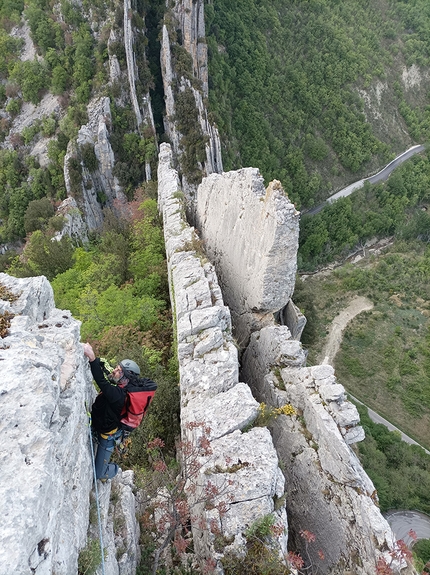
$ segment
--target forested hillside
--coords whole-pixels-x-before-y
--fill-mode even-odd
[[[426,37],[430,28],[430,7],[424,0],[412,2],[381,0],[377,2],[350,0],[295,1],[217,0],[206,7],[210,73],[210,108],[219,126],[224,147],[224,162],[227,169],[250,165],[259,167],[266,179],[280,179],[290,197],[301,207],[313,206],[341,186],[375,170],[412,143],[428,140],[430,123],[428,100],[430,48]]]
[[[74,316],[82,321],[82,339],[91,341],[99,354],[114,362],[123,357],[132,357],[147,375],[156,379],[160,390],[151,415],[144,425],[151,428],[150,435],[162,434],[170,450],[177,432],[178,403],[175,364],[171,359],[172,331],[163,236],[156,205],[156,185],[146,180],[145,163],[155,165],[155,132],[146,122],[138,127],[130,99],[126,57],[123,34],[124,11],[122,2],[84,2],[80,5],[64,0],[54,6],[45,0],[30,0],[25,2],[0,2],[0,243],[9,245],[1,253],[1,269],[12,275],[21,276],[45,275],[52,283],[57,307],[71,310]],[[83,189],[92,187],[91,176],[97,171],[99,162],[93,142],[75,144],[79,129],[88,122],[91,103],[101,97],[109,97],[111,115],[106,119],[114,158],[113,174],[125,195],[109,206],[100,182],[94,191],[104,211],[104,226],[89,232],[90,238],[53,237],[63,228],[66,219],[55,210],[68,193],[83,208]],[[137,2],[130,14],[139,79],[136,90],[140,99],[159,82],[157,31],[164,9],[159,2]],[[145,16],[148,20],[147,35],[152,41],[150,58],[146,55]],[[156,95],[154,118],[161,123],[161,106]],[[117,61],[116,77],[112,77],[111,60]],[[68,191],[65,179],[66,168],[69,176]],[[163,401],[170,405],[169,410],[162,409]]]

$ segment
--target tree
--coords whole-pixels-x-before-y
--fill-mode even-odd
[[[54,214],[54,208],[48,198],[43,198],[31,201],[27,207],[24,216],[24,226],[26,234],[28,234],[36,230],[42,230],[46,228],[49,220]]]
[[[10,79],[16,81],[20,86],[24,100],[37,104],[40,100],[40,93],[49,86],[48,79],[48,74],[45,66],[37,60],[32,61],[26,60],[28,61],[20,61],[15,63],[10,73]]]
[[[10,273],[19,277],[27,277],[31,276],[44,275],[51,281],[58,274],[65,272],[72,264],[73,247],[69,238],[65,237],[58,241],[54,239],[40,230],[36,230],[31,235],[20,258],[14,264],[10,269]]]

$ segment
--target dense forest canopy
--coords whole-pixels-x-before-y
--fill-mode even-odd
[[[403,151],[413,141],[425,142],[428,138],[430,122],[426,81],[416,87],[413,97],[408,91],[401,75],[413,65],[427,67],[430,61],[430,50],[427,39],[430,22],[429,5],[424,1],[407,2],[383,0],[379,2],[348,0],[289,1],[241,0],[233,3],[226,0],[217,0],[206,7],[210,80],[209,106],[222,135],[225,169],[250,165],[259,167],[267,181],[274,178],[281,180],[287,193],[299,207],[309,207],[323,199],[343,183],[353,181],[385,164],[396,152]],[[378,86],[384,87],[383,102],[372,114],[365,101]],[[383,113],[394,115],[397,128],[389,124]]]

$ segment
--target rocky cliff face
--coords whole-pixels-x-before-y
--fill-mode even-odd
[[[232,313],[235,335],[241,347],[245,347],[253,331],[273,322],[273,314],[286,306],[294,291],[299,229],[299,214],[283,191],[279,182],[272,182],[266,191],[262,177],[257,169],[247,168],[224,174],[213,174],[203,180],[197,191],[196,204],[196,224],[200,232],[209,258],[215,265],[226,301]]]
[[[94,394],[80,345],[79,323],[67,312],[55,308],[52,289],[44,277],[21,280],[0,274],[3,299],[12,294],[17,297],[16,301],[0,300],[1,312],[13,314],[8,334],[1,339],[0,359],[5,376],[2,380],[1,391],[3,411],[1,420],[3,441],[1,449],[2,471],[0,486],[2,509],[0,562],[2,573],[70,574],[76,572],[79,549],[85,545],[89,508],[89,496],[92,480],[88,434],[88,421],[85,405],[91,403]]]
[[[193,64],[193,76],[201,82],[203,98],[208,96],[208,77],[207,46],[205,36],[204,5],[204,0],[183,0],[179,2],[176,2],[173,10],[179,24],[182,35],[182,42],[184,47],[191,56]]]
[[[284,479],[270,435],[266,428],[257,427],[243,432],[258,416],[258,405],[246,384],[239,382],[237,350],[232,340],[230,313],[224,303],[213,266],[199,252],[199,241],[193,229],[188,226],[183,214],[183,201],[177,196],[180,189],[178,174],[171,166],[172,158],[169,144],[161,144],[158,173],[159,189],[159,205],[163,216],[172,302],[177,327],[181,398],[181,424],[183,437],[197,444],[199,429],[193,424],[202,423],[211,428],[208,435],[213,453],[202,462],[198,492],[189,494],[194,536],[194,547],[200,559],[210,558],[221,559],[225,552],[232,550],[240,554],[246,552],[244,532],[255,520],[272,513],[285,530],[278,538],[279,547],[285,554],[287,526],[285,509],[275,510],[274,501],[282,498],[284,491]],[[209,484],[215,485],[226,505],[226,512],[221,515],[217,509],[207,509],[199,496]],[[215,543],[215,535],[218,530],[226,542],[222,550]],[[219,564],[217,572],[223,573]]]
[[[306,367],[306,352],[287,327],[276,325],[272,311],[285,305],[293,292],[298,230],[298,214],[275,182],[265,190],[258,172],[251,169],[205,178],[197,192],[197,220],[203,242],[184,222],[178,193],[179,181],[177,174],[170,166],[171,158],[168,146],[162,145],[159,166],[159,200],[163,214],[173,302],[176,317],[181,393],[181,417],[185,436],[188,422],[205,421],[211,426],[213,459],[205,468],[205,477],[216,484],[225,479],[221,470],[228,467],[227,459],[247,463],[246,467],[229,476],[234,485],[234,497],[225,518],[212,515],[226,539],[234,541],[222,551],[244,552],[245,528],[261,517],[274,512],[273,497],[285,497],[285,506],[276,512],[288,512],[288,534],[290,546],[302,554],[321,573],[335,575],[350,573],[365,575],[373,572],[380,557],[391,561],[389,553],[395,549],[395,538],[388,524],[379,511],[376,490],[350,446],[364,438],[357,410],[346,398],[345,390],[336,380],[331,365]],[[267,312],[265,322],[246,321],[249,342],[242,356],[241,383],[237,383],[237,355],[231,345],[229,310],[223,304],[224,293],[233,307],[233,325],[263,308]],[[254,399],[276,409],[288,408],[287,412],[271,420],[267,429],[256,428],[244,433],[244,427],[257,416]],[[201,557],[214,556],[222,562],[223,554],[215,552],[208,529],[205,536],[196,533],[196,551]],[[316,538],[312,547],[299,535],[310,531]],[[273,449],[274,447],[286,480],[285,486],[278,478],[280,473]],[[221,280],[222,296],[217,283],[215,272],[205,255],[212,260]],[[209,519],[203,508],[197,508],[196,515]],[[281,516],[287,535],[287,517]],[[259,485],[263,492],[252,490],[252,485]],[[285,551],[285,542],[280,541],[280,549]],[[221,473],[210,475],[215,467]],[[267,454],[260,458],[261,448]]]
[[[0,315],[2,330],[0,342],[0,360],[4,375],[0,387],[2,402],[1,430],[3,439],[0,451],[1,466],[0,497],[2,504],[2,520],[0,526],[0,573],[19,575],[71,575],[77,573],[79,552],[87,545],[88,522],[95,510],[90,514],[90,498],[93,482],[87,407],[91,405],[95,395],[91,374],[80,343],[80,322],[74,320],[69,311],[56,309],[50,284],[44,277],[18,279],[0,273]],[[101,486],[101,502],[103,521],[103,537],[107,547],[106,575],[134,575],[139,554],[135,504],[129,477],[125,472],[111,485]],[[98,528],[95,524],[90,530],[90,537],[98,538]],[[117,490],[114,504],[111,489]],[[118,515],[123,518],[118,527]]]
[[[103,220],[101,197],[103,197],[106,206],[113,207],[116,200],[122,203],[126,202],[126,198],[121,189],[117,179],[112,172],[114,165],[114,154],[109,141],[107,124],[111,123],[110,101],[108,97],[100,97],[91,101],[87,108],[89,121],[80,128],[76,142],[70,141],[64,161],[64,177],[68,196],[74,196],[78,206],[82,211],[84,220],[89,230],[95,230],[101,227]],[[78,193],[73,188],[71,179],[70,162],[73,158],[81,164],[82,172],[82,182],[79,187]],[[80,150],[86,145],[92,148],[97,159],[97,166],[90,170],[82,159]]]
[[[205,42],[204,9],[204,4],[202,0],[176,0],[172,11],[178,26],[181,31],[182,41],[177,43],[191,55],[192,69],[186,73],[182,70],[175,69],[171,48],[172,42],[167,26],[163,27],[161,62],[166,109],[164,123],[166,133],[169,137],[172,144],[176,160],[180,161],[183,151],[183,136],[177,128],[178,120],[175,102],[175,93],[188,89],[192,91],[198,116],[198,123],[202,136],[206,140],[205,147],[206,160],[201,164],[202,175],[223,172],[220,141],[217,128],[209,120],[204,100],[208,93],[207,47]],[[188,181],[185,171],[182,175],[182,182],[183,190],[189,203],[190,210],[193,211],[193,198],[195,191],[195,186]],[[196,80],[191,81],[190,77]]]

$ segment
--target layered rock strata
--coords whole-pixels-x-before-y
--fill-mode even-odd
[[[132,11],[130,0],[124,0],[124,42],[126,54],[128,76],[130,92],[130,96],[138,128],[142,122],[142,117],[137,99],[135,83],[137,68],[133,48],[133,36],[131,22]]]
[[[169,145],[163,143],[160,148],[158,175],[159,208],[163,216],[171,295],[177,334],[181,397],[181,423],[183,437],[197,442],[199,428],[193,430],[191,424],[204,422],[210,429],[208,434],[213,454],[201,462],[200,491],[210,482],[216,486],[227,505],[227,513],[220,515],[216,509],[209,511],[190,494],[193,520],[194,546],[200,558],[222,558],[222,553],[217,553],[213,547],[214,537],[209,528],[201,529],[198,518],[203,518],[207,525],[215,522],[227,541],[231,542],[224,550],[235,549],[244,552],[245,540],[243,534],[254,521],[270,513],[274,513],[277,521],[285,527],[285,533],[279,537],[280,548],[285,552],[287,523],[285,509],[274,511],[274,499],[283,497],[284,480],[269,432],[266,428],[253,428],[244,434],[243,430],[256,419],[259,407],[247,385],[238,381],[238,363],[237,350],[232,340],[229,308],[225,307],[213,266],[205,259],[195,232],[185,221],[182,195],[177,172],[171,168],[171,150]]]
[[[204,4],[204,0],[182,0],[176,2],[174,8],[174,12],[178,21],[182,35],[182,42],[184,47],[191,56],[193,64],[193,76],[202,82],[202,92],[204,97],[208,97],[208,74],[207,51],[207,45],[205,35]]]
[[[62,230],[53,236],[57,240],[61,240],[61,237],[69,236],[76,245],[84,244],[88,242],[87,227],[82,218],[81,213],[74,198],[70,197],[64,200],[57,209],[57,215],[60,215],[64,217],[64,224]]]
[[[273,314],[286,306],[294,291],[299,229],[299,213],[283,191],[279,182],[274,181],[265,189],[263,178],[256,168],[245,168],[240,170],[222,174],[212,174],[203,180],[198,189],[196,205],[196,223],[209,258],[215,265],[225,299],[231,309],[235,334],[241,347],[245,347],[252,332],[273,323]]]
[[[183,46],[192,57],[193,67],[192,73],[194,78],[201,82],[201,90],[196,89],[195,85],[181,74],[177,74],[173,64],[171,52],[171,43],[167,27],[163,25],[161,51],[161,66],[166,107],[164,122],[165,131],[171,141],[176,158],[180,158],[182,153],[181,144],[182,136],[176,127],[175,90],[181,90],[190,89],[193,94],[198,115],[198,120],[202,134],[206,139],[205,149],[206,153],[206,160],[202,168],[203,175],[214,173],[221,173],[223,169],[220,140],[218,131],[215,125],[209,121],[206,107],[204,101],[208,93],[207,52],[207,47],[204,39],[205,35],[204,20],[204,4],[202,0],[188,0],[184,2],[176,2],[174,9],[175,14],[182,32]],[[183,191],[192,210],[195,187],[187,182],[186,174],[183,174]]]
[[[293,319],[289,318],[294,330],[294,339],[287,326],[276,326],[273,311],[282,309],[283,318],[288,320],[288,307],[294,290],[298,241],[298,213],[283,193],[278,183],[272,183],[266,191],[257,169],[248,168],[222,175],[213,174],[203,180],[197,191],[196,221],[206,253],[215,266],[223,294],[232,311],[233,324],[241,342],[249,342],[242,356],[241,379],[249,384],[256,400],[280,411],[287,406],[287,414],[281,413],[269,423],[286,478],[286,502],[292,544],[320,573],[344,574],[345,570],[361,575],[373,572],[377,561],[384,557],[391,563],[389,552],[395,549],[395,541],[390,527],[379,511],[376,490],[349,445],[365,438],[357,410],[346,398],[345,389],[336,380],[331,366],[305,367],[307,354],[298,340],[303,323],[298,310],[293,308]],[[315,538],[315,546],[301,538],[300,533],[311,532]]]
[[[135,575],[140,559],[140,548],[139,544],[140,528],[136,516],[138,506],[135,496],[134,475],[133,471],[129,470],[124,472],[119,472],[114,479],[103,484],[98,481],[98,489],[102,527],[103,546],[105,550],[104,573],[100,564],[95,575]],[[99,540],[99,528],[98,523],[94,521],[90,523],[88,535],[90,540]],[[94,490],[91,495],[91,501],[92,515],[95,515],[95,495]]]

